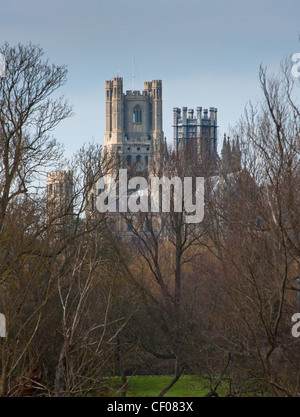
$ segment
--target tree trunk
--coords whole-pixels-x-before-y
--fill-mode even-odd
[[[65,349],[63,349],[60,355],[59,361],[57,367],[56,366],[55,379],[54,390],[56,398],[57,397],[61,397],[65,387],[65,378],[66,360]]]

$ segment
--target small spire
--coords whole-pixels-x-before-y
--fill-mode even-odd
[[[235,158],[236,154],[235,156],[236,153],[236,145],[234,139],[232,142],[232,153]]]
[[[227,147],[228,155],[232,154],[231,153],[231,148],[230,139],[231,138],[227,137]]]
[[[167,155],[168,154],[167,141],[166,137],[164,137],[164,154]]]
[[[227,154],[227,146],[226,137],[226,133],[224,133],[224,136],[222,149],[221,153],[223,156],[226,152]]]

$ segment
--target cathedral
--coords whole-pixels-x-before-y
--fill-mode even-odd
[[[163,129],[162,80],[155,80],[144,82],[144,91],[128,90],[124,93],[123,88],[123,79],[119,76],[105,82],[106,124],[104,138],[104,150],[103,155],[114,161],[112,170],[116,171],[120,168],[132,169],[133,175],[141,175],[145,177],[168,175],[172,173],[171,160],[164,135]],[[186,158],[192,157],[196,163],[205,167],[206,176],[210,177],[221,178],[234,170],[240,170],[240,151],[238,142],[230,145],[229,139],[224,138],[223,148],[220,159],[217,152],[218,127],[217,122],[217,109],[213,107],[202,111],[202,107],[197,107],[194,118],[194,110],[183,107],[182,111],[176,106],[173,111],[173,155],[178,155],[181,151],[190,150],[185,158],[187,166],[191,163]],[[53,210],[53,204],[57,199],[53,199],[54,189],[60,194],[67,189],[70,194],[70,174],[62,172],[47,175],[48,204],[51,199],[51,210]],[[96,184],[87,186],[86,221],[97,215],[96,202],[99,191]],[[68,198],[62,198],[58,205],[60,210],[62,204],[67,204]]]

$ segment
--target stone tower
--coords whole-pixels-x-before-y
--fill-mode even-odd
[[[116,77],[111,80],[106,81],[105,91],[106,97],[106,129],[104,137],[104,141],[105,151],[112,154],[116,154],[124,162],[124,166],[131,166],[136,164],[138,170],[146,168],[151,161],[159,162],[163,142],[164,138],[162,116],[162,80],[155,80],[144,83],[144,91],[129,90],[123,93],[123,79],[120,77]]]
[[[47,173],[47,215],[48,223],[54,226],[56,231],[71,226],[71,222],[73,211],[73,201],[74,197],[73,186],[73,171],[55,171],[53,172]]]
[[[181,147],[187,148],[193,146],[196,152],[204,157],[204,158],[209,159],[213,162],[216,163],[218,157],[217,154],[217,109],[213,107],[210,107],[208,115],[208,109],[204,109],[202,115],[202,107],[197,107],[196,112],[196,118],[194,115],[194,110],[183,107],[182,110],[178,108],[173,108],[173,140],[175,152]]]

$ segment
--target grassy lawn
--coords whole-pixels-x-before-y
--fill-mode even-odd
[[[127,397],[155,397],[172,381],[172,376],[132,376],[127,378],[128,384]],[[164,397],[203,397],[209,390],[207,381],[199,377],[186,375],[188,376],[182,376],[170,390],[166,393]],[[108,389],[108,396],[119,396],[118,392],[121,385],[121,381],[119,377],[111,378]],[[221,388],[219,394],[223,394]]]

